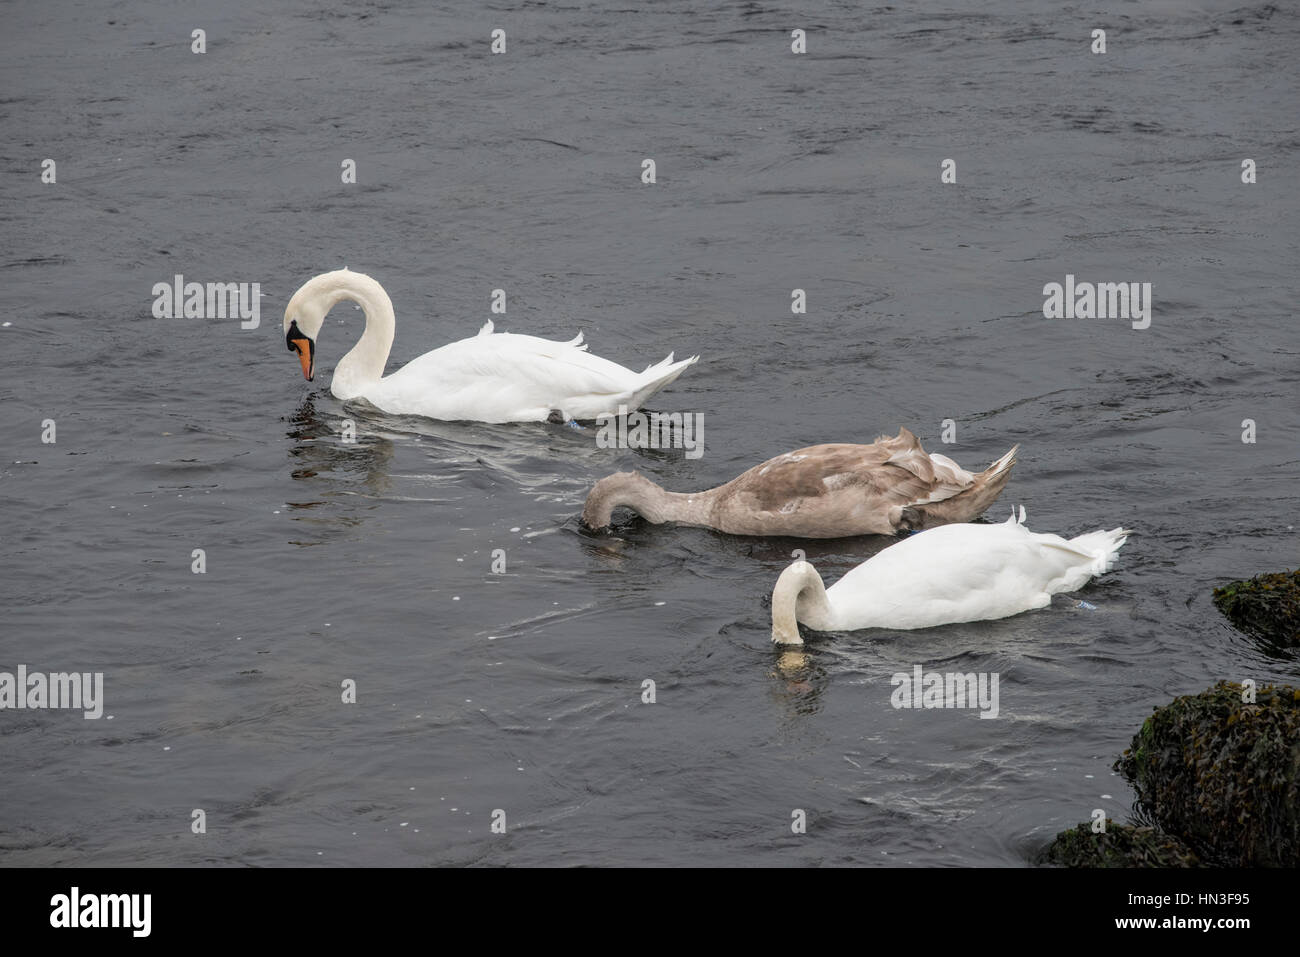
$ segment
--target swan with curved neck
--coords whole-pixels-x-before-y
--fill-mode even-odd
[[[1122,528],[1088,533],[1068,540],[1056,535],[1030,532],[1024,525],[1024,508],[1018,516],[996,525],[952,524],[918,533],[890,546],[848,572],[828,589],[812,564],[796,561],[781,573],[772,594],[772,642],[782,645],[803,645],[799,623],[815,631],[850,631],[871,628],[905,630],[1006,617],[1050,604],[1052,594],[1075,590],[1111,568],[1130,531]]]
[[[831,444],[808,447],[780,455],[752,468],[724,485],[694,493],[671,493],[635,471],[616,473],[599,480],[588,495],[581,518],[593,530],[609,526],[615,507],[629,507],[652,523],[672,522],[713,528],[730,534],[830,538],[872,534],[889,534],[975,519],[994,502],[1007,483],[1019,446],[1014,447],[981,474],[968,473],[945,455],[927,454],[914,434],[903,428],[895,438],[881,437],[872,445]]]
[[[567,343],[511,333],[495,333],[491,320],[476,335],[425,353],[386,377],[384,371],[395,334],[395,317],[392,302],[380,284],[368,276],[344,269],[315,276],[294,293],[284,311],[286,347],[297,354],[305,378],[311,382],[316,374],[317,344],[327,313],[342,300],[352,301],[363,309],[366,325],[358,342],[337,362],[329,390],[341,400],[363,399],[385,412],[426,416],[434,419],[506,422],[590,420],[605,414],[616,414],[620,405],[635,409],[698,360],[698,355],[675,363],[672,355],[638,373],[588,352],[580,334]]]

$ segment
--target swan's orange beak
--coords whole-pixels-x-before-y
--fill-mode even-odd
[[[286,342],[288,350],[297,352],[305,379],[312,382],[314,371],[314,341],[302,333],[294,319],[286,335]]]
[[[293,346],[297,352],[305,379],[309,381],[313,380],[313,366],[312,345],[311,340],[301,339],[295,341]]]

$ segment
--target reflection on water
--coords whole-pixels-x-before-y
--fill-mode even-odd
[[[287,453],[295,465],[290,474],[295,481],[309,483],[309,499],[284,503],[294,514],[293,519],[311,528],[313,538],[290,540],[291,544],[306,547],[323,544],[333,537],[330,532],[353,531],[363,524],[364,512],[350,508],[346,510],[330,509],[341,497],[362,494],[368,497],[382,497],[392,489],[391,466],[395,448],[388,438],[356,428],[354,440],[350,441],[344,416],[317,410],[313,397],[308,396],[290,418],[287,437],[295,441]]]
[[[823,706],[823,697],[830,683],[830,676],[825,668],[816,662],[814,657],[801,648],[777,649],[777,660],[774,670],[769,672],[769,677],[773,679],[770,692],[775,701],[782,703],[790,717],[803,717],[819,713]]]
[[[581,519],[576,517],[566,522],[564,527],[573,534],[583,552],[597,563],[612,569],[622,568],[626,563],[629,552],[633,547],[629,541],[619,536],[617,528],[613,527],[596,531],[587,528],[582,524]]]
[[[322,473],[336,477],[360,476],[360,484],[370,495],[381,496],[391,489],[390,465],[394,454],[393,443],[382,435],[364,429],[356,420],[329,413],[318,413],[313,397],[308,396],[289,420],[291,427],[286,435],[297,443],[288,451],[296,465],[291,474],[295,480],[303,481],[322,477]],[[345,421],[351,421],[357,425],[354,441],[348,441],[345,432]],[[349,482],[347,491],[355,491]],[[319,493],[328,496],[329,490]]]

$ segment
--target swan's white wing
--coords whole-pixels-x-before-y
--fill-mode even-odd
[[[1049,604],[1051,594],[1083,583],[1092,573],[1097,556],[1057,535],[1035,534],[1016,522],[991,525],[954,524],[923,531],[891,546],[854,568],[828,590],[828,597],[845,627],[869,627],[884,619],[889,627],[912,628],[946,623],[999,618]]]
[[[564,343],[526,335],[485,333],[447,345],[418,357],[385,379],[372,391],[380,406],[390,411],[444,418],[493,422],[545,420],[552,410],[559,410],[569,417],[588,419],[607,411],[616,412],[619,404],[629,402],[643,377],[620,365],[587,352],[579,337]]]

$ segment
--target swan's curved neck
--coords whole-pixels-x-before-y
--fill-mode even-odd
[[[337,364],[331,382],[331,392],[343,401],[361,395],[367,387],[381,380],[394,337],[395,329],[395,316],[390,298],[378,284],[373,282],[367,283],[345,283],[325,293],[326,312],[341,300],[353,301],[361,306],[366,320],[365,329],[359,341]]]
[[[822,631],[834,629],[833,612],[823,581],[813,566],[805,561],[796,561],[784,570],[779,577],[772,596],[772,641],[778,644],[803,645],[797,623],[802,621],[812,629]]]
[[[670,521],[690,525],[708,525],[716,489],[697,493],[671,493],[636,472],[622,472],[608,476],[598,481],[589,494],[583,512],[583,520],[589,527],[598,529],[609,525],[614,507],[625,506],[631,508],[647,520],[656,524]]]

